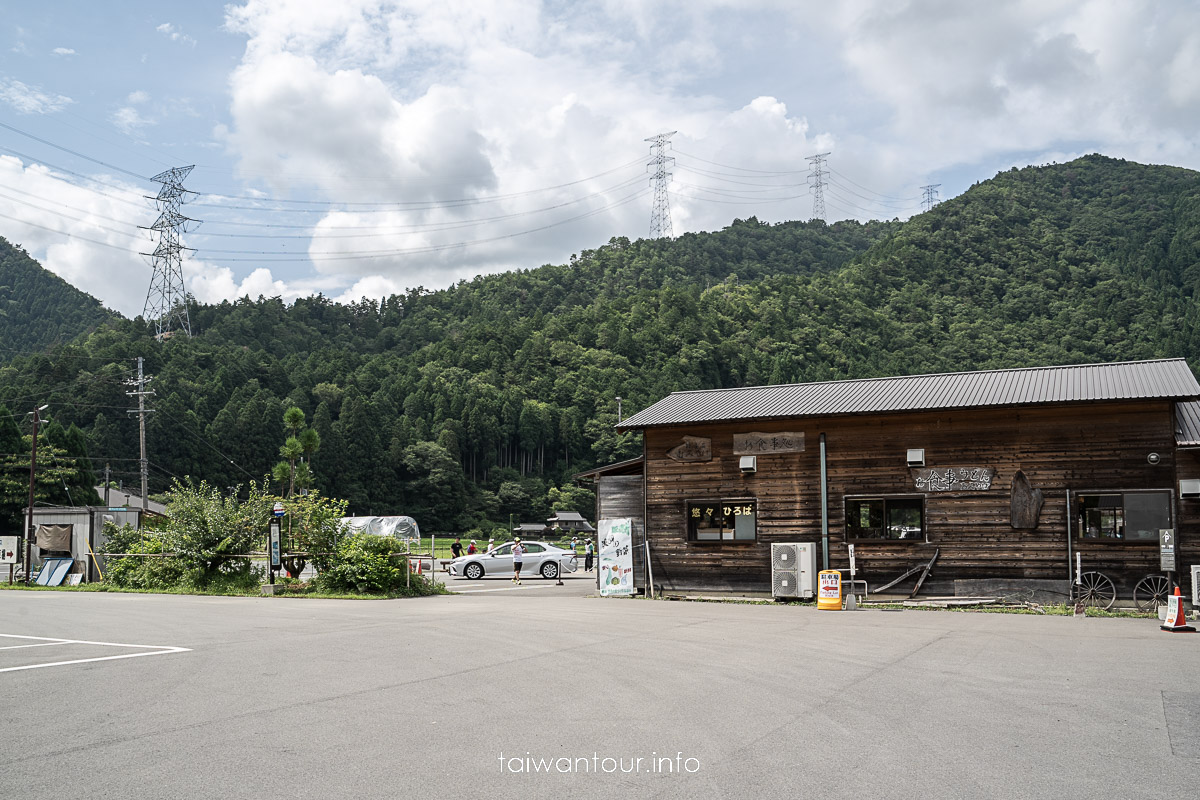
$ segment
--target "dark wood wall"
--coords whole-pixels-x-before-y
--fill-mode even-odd
[[[1067,493],[1175,488],[1175,454],[1172,406],[1168,401],[1135,402],[834,417],[771,422],[682,426],[644,431],[647,523],[655,582],[669,589],[770,591],[770,542],[821,541],[819,437],[826,433],[831,568],[848,567],[843,502],[847,495],[924,494],[927,542],[856,540],[856,566],[874,586],[941,552],[930,586],[947,589],[955,578],[1069,579]],[[757,498],[759,536],[754,544],[688,542],[683,509],[686,499]],[[1157,570],[1157,544],[1082,541],[1074,529],[1071,543],[1081,552],[1085,568],[1109,572],[1125,594],[1125,582]],[[924,448],[926,467],[994,467],[991,489],[984,491],[919,492],[905,459],[909,448]],[[804,452],[757,455],[757,472],[743,475],[733,450],[734,433],[803,431]],[[1046,496],[1039,523],[1035,530],[1014,530],[1010,524],[1010,485],[1018,469]],[[713,459],[707,462],[679,463],[666,455],[685,435],[711,438]],[[1200,500],[1189,504],[1191,529],[1200,522]],[[1159,453],[1158,464],[1147,463],[1150,452]]]
[[[1187,597],[1191,597],[1192,589],[1191,574],[1191,565],[1200,564],[1200,499],[1192,498],[1179,498],[1176,502],[1176,531],[1180,532],[1178,562],[1180,571],[1179,580]],[[1200,449],[1183,449],[1176,452],[1176,488],[1179,480],[1193,480],[1200,479]]]

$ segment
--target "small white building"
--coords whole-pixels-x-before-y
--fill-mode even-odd
[[[129,525],[136,529],[141,529],[143,513],[163,516],[165,508],[161,503],[147,502],[147,510],[143,512],[141,497],[110,489],[108,500],[112,504],[105,506],[57,506],[35,507],[33,511],[34,539],[31,550],[33,566],[36,571],[46,556],[68,553],[75,563],[69,574],[81,574],[84,582],[99,580],[105,565],[102,550],[107,541],[103,529],[107,521],[119,526]],[[68,526],[67,534],[70,550],[43,550],[39,545],[38,531],[41,526]],[[51,540],[45,535],[50,531],[42,530],[42,544]],[[98,487],[97,492],[103,497],[104,489]]]

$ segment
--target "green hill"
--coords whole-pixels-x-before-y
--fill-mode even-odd
[[[284,438],[282,412],[292,404],[303,410],[323,441],[311,464],[318,488],[349,500],[355,513],[410,513],[434,531],[546,517],[552,502],[590,514],[590,498],[568,485],[574,471],[641,452],[635,437],[613,433],[618,395],[626,415],[675,390],[936,371],[1193,355],[1200,343],[1200,322],[1194,296],[1200,278],[1198,176],[1195,172],[1090,156],[1070,163],[1005,172],[903,224],[735,222],[722,231],[685,235],[673,241],[616,239],[565,264],[484,277],[440,291],[416,290],[383,302],[342,306],[317,296],[287,306],[272,298],[198,307],[191,316],[197,336],[158,342],[138,323],[114,319],[79,344],[0,368],[0,403],[40,393],[61,406],[58,418],[87,430],[95,460],[108,458],[131,479],[137,438],[121,379],[137,355],[145,355],[157,394],[147,430],[154,485],[161,487],[174,475],[197,475],[227,486],[270,471]]]
[[[7,361],[15,354],[44,350],[51,346],[65,343],[109,320],[113,315],[94,298],[72,286],[37,263],[22,249],[0,237],[0,363]]]

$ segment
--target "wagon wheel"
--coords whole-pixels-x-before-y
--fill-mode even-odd
[[[1087,572],[1080,575],[1080,583],[1076,586],[1077,600],[1087,606],[1106,609],[1110,609],[1115,601],[1116,595],[1115,586],[1111,579],[1098,572]]]
[[[1169,582],[1164,576],[1157,574],[1150,574],[1143,578],[1136,586],[1134,592],[1134,598],[1138,610],[1143,612],[1156,611],[1160,605],[1166,605],[1170,590]]]

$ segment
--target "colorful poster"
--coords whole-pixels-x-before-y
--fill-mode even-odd
[[[597,524],[600,543],[599,556],[599,575],[601,596],[633,595],[635,591],[633,576],[632,541],[632,525],[629,517],[618,519],[600,519]]]

